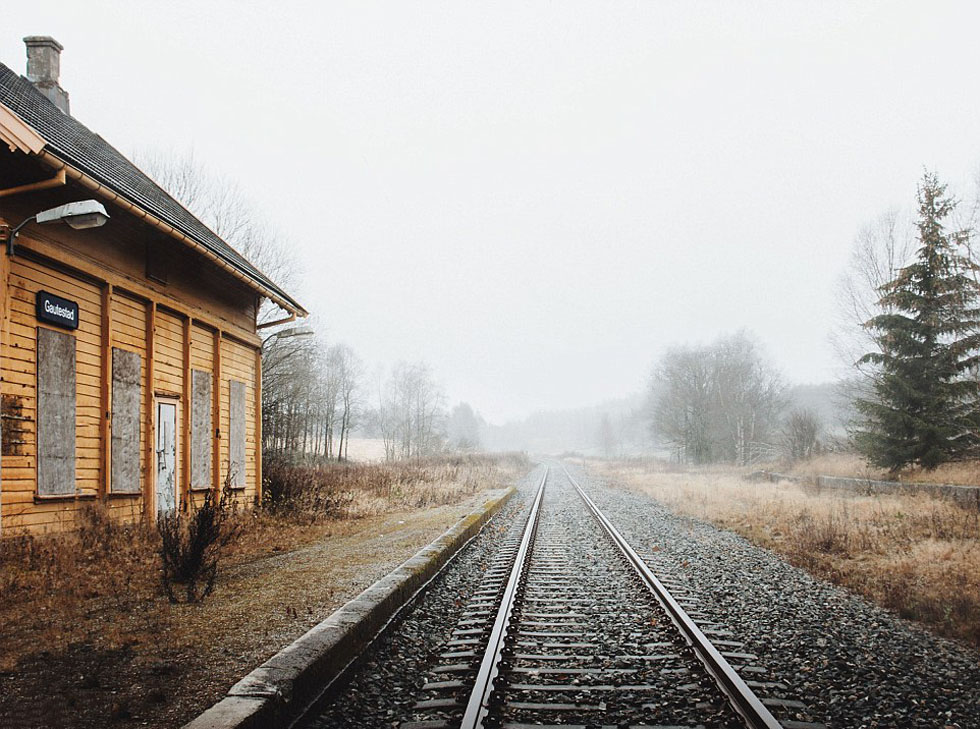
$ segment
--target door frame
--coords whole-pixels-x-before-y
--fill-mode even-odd
[[[181,509],[180,468],[180,460],[181,447],[179,427],[180,422],[180,399],[172,396],[154,396],[154,423],[153,446],[154,460],[153,467],[154,471],[152,499],[153,505],[152,512],[155,520],[160,515],[160,509],[157,501],[158,497],[160,456],[159,449],[160,423],[160,405],[173,405],[174,411],[174,513]]]

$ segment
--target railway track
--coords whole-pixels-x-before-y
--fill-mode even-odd
[[[756,657],[738,651],[740,644],[729,639],[717,625],[697,623],[696,603],[668,578],[659,579],[564,467],[545,467],[526,522],[514,525],[487,571],[483,584],[472,596],[412,710],[412,720],[401,722],[400,729],[500,728],[507,729],[621,727],[749,727],[753,729],[799,729],[822,726],[786,720],[781,724],[766,706],[783,707],[797,703],[778,698],[761,699],[753,690],[786,688],[764,678],[765,670],[748,664]],[[759,678],[746,683],[728,660]]]

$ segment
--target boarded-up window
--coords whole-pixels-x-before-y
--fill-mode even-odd
[[[74,337],[67,333],[44,328],[37,328],[37,486],[39,495],[66,495],[75,493],[76,419],[76,354]]]
[[[246,410],[246,392],[245,383],[233,380],[229,380],[229,485],[235,488],[245,487],[246,483],[245,463],[246,443],[246,428],[245,424]]]
[[[212,373],[193,369],[192,376],[191,452],[191,488],[210,487],[212,475],[212,440],[213,436],[212,421]]]
[[[112,426],[111,449],[111,491],[115,493],[140,493],[141,366],[143,361],[139,353],[116,348],[112,349],[112,399],[111,420]]]

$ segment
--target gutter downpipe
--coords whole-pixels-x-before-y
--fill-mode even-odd
[[[259,330],[283,324],[289,323],[296,320],[298,314],[292,313],[288,317],[256,325],[256,329]]]
[[[25,192],[39,191],[66,185],[66,173],[64,167],[56,172],[56,175],[52,178],[36,182],[4,189],[0,189],[0,198],[14,195]]]

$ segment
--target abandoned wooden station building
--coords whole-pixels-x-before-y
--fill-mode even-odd
[[[58,83],[61,46],[49,37],[28,37],[26,79],[0,63],[0,302],[0,368],[2,404],[0,442],[0,535],[71,529],[85,503],[104,501],[113,516],[122,520],[155,519],[157,514],[200,499],[205,491],[229,485],[243,504],[261,498],[261,356],[256,321],[260,301],[268,297],[291,317],[306,315],[301,306],[153,182],[119,152],[68,114],[68,96]],[[52,210],[81,201],[81,207]]]

